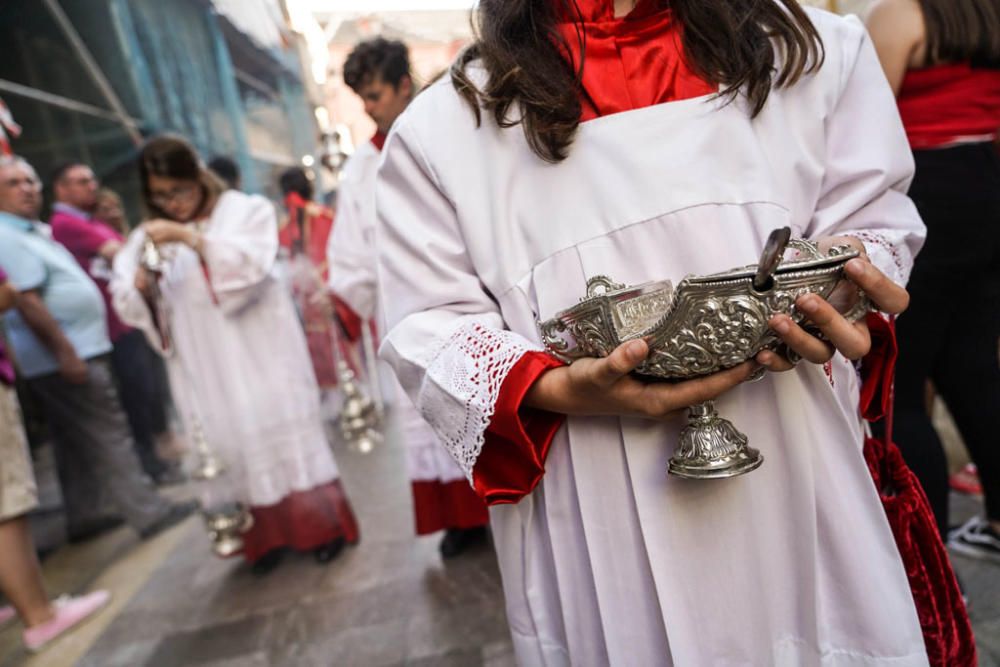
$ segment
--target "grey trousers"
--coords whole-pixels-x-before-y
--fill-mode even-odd
[[[86,530],[88,524],[108,515],[102,509],[107,499],[129,525],[140,531],[151,526],[169,511],[170,503],[157,493],[151,481],[143,471],[134,450],[132,433],[120,402],[108,356],[88,360],[89,374],[87,382],[81,385],[70,384],[56,373],[27,381],[30,387],[41,399],[54,444],[69,533]]]

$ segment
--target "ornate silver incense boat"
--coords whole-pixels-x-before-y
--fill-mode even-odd
[[[793,357],[767,323],[775,314],[786,313],[798,324],[805,320],[794,304],[799,297],[810,292],[827,299],[842,280],[845,263],[861,254],[845,244],[822,253],[814,242],[790,239],[790,229],[784,228],[771,233],[759,263],[711,275],[685,277],[676,288],[667,280],[632,286],[622,285],[603,275],[588,280],[586,297],[577,305],[538,325],[548,351],[567,362],[586,357],[605,357],[625,341],[644,337],[650,346],[650,354],[634,373],[650,380],[677,381],[702,377],[741,364],[767,348]],[[711,401],[689,408],[689,422],[681,434],[679,445],[669,465],[669,474],[696,479],[735,477],[758,468],[764,459],[759,452],[748,446],[748,438],[717,413]],[[864,316],[870,305],[863,293],[845,316],[853,321]]]

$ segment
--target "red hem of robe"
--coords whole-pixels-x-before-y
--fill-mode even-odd
[[[473,485],[477,494],[489,505],[516,503],[535,489],[545,472],[544,464],[553,438],[566,419],[564,415],[523,407],[522,403],[528,390],[543,373],[565,364],[547,354],[539,352],[527,352],[513,367],[502,384],[491,422],[485,434],[485,442],[473,470]]]
[[[489,518],[487,507],[464,478],[447,482],[436,480],[412,480],[412,489],[416,535],[426,535],[449,529],[469,529],[487,525]]]
[[[253,528],[243,535],[244,546],[243,553],[247,561],[254,562],[270,551],[287,546],[298,551],[308,551],[342,538],[348,543],[356,543],[359,539],[359,530],[351,506],[339,479],[306,491],[291,493],[275,505],[250,507],[254,522]]]
[[[361,338],[362,326],[362,320],[345,301],[335,294],[332,294],[332,301],[336,317],[346,338],[351,342],[356,342]]]

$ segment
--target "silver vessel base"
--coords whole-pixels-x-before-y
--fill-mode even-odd
[[[690,407],[688,424],[681,433],[679,447],[669,463],[668,474],[689,479],[721,479],[735,477],[753,471],[763,463],[763,457],[758,450],[749,447],[747,436],[738,431],[730,421],[719,416],[712,401]]]

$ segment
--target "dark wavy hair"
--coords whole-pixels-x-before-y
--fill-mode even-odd
[[[482,109],[491,115],[499,127],[506,128],[521,124],[530,147],[543,160],[556,163],[566,158],[580,122],[583,60],[575,72],[564,55],[565,43],[555,29],[558,15],[581,15],[576,0],[479,0],[475,42],[462,53],[450,71],[454,87],[474,110],[478,124],[482,122]],[[774,86],[789,86],[822,65],[825,50],[818,32],[796,0],[660,0],[663,7],[669,7],[683,27],[683,54],[690,68],[707,81],[726,87],[722,95],[730,100],[741,94],[747,96],[753,116],[761,112]],[[489,78],[481,89],[469,78],[468,66],[478,60]],[[577,28],[578,39],[584,40],[582,29]],[[510,113],[516,105],[519,114]]]
[[[199,183],[201,194],[201,208],[209,201],[215,199],[225,191],[226,185],[219,177],[203,165],[196,150],[183,138],[175,135],[165,134],[150,138],[141,150],[139,158],[139,168],[144,205],[149,216],[153,218],[172,219],[169,215],[153,202],[149,182],[150,175],[185,181],[193,181]]]
[[[1000,68],[1000,0],[919,0],[926,24],[927,38],[927,64],[971,61],[978,65]]]
[[[376,37],[358,43],[346,59],[343,70],[344,82],[356,93],[361,95],[361,88],[377,78],[397,89],[404,77],[411,77],[411,69],[408,49],[403,42]]]
[[[287,195],[291,192],[295,192],[307,201],[312,199],[314,195],[314,187],[305,170],[300,167],[291,167],[282,172],[279,178],[279,184],[283,195]]]

